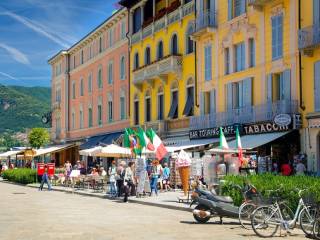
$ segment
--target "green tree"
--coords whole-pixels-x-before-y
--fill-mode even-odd
[[[49,138],[49,133],[46,129],[42,128],[33,128],[30,132],[28,136],[28,139],[29,143],[32,147],[37,149],[49,143],[50,137]]]
[[[5,133],[0,136],[0,147],[3,147],[7,149],[7,150],[13,147],[19,147],[23,145],[22,142],[21,142],[17,139],[11,136],[13,135],[9,133]]]

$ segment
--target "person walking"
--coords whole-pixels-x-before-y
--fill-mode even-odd
[[[110,166],[108,171],[110,186],[110,193],[112,197],[116,197],[117,196],[116,183],[116,179],[117,171],[115,163],[116,163],[113,159],[111,166]]]
[[[296,175],[301,176],[305,175],[306,169],[305,165],[303,164],[301,160],[299,160],[297,165],[296,166],[295,171],[296,169]]]
[[[45,165],[44,172],[43,176],[42,174],[42,179],[39,189],[41,191],[43,190],[43,186],[45,182],[46,183],[48,187],[49,192],[50,191],[52,190],[51,185],[48,174],[48,169],[47,165]]]
[[[128,197],[131,192],[134,192],[135,185],[134,182],[135,182],[134,175],[134,162],[130,162],[128,165],[128,166],[125,171],[124,182],[124,194],[125,194],[124,198],[124,202],[126,202],[128,201]]]
[[[117,194],[118,192],[118,197],[121,197],[123,192],[123,185],[125,173],[125,168],[126,164],[123,160],[119,165],[118,169],[117,167],[116,183],[118,191]]]
[[[158,195],[158,179],[161,174],[162,169],[161,165],[160,165],[158,160],[154,160],[153,163],[151,174],[151,180],[150,184],[151,188],[151,194],[152,196],[153,192],[157,195]]]
[[[165,191],[167,191],[171,190],[170,183],[170,168],[169,168],[167,163],[164,164],[163,175],[163,184],[165,188]]]

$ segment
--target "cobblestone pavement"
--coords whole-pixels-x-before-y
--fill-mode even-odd
[[[127,239],[178,240],[182,239],[186,240],[190,239],[194,240],[199,239],[258,239],[252,231],[241,229],[238,225],[236,220],[225,219],[225,224],[221,225],[214,222],[214,220],[207,224],[196,224],[190,212],[179,211],[130,203],[115,202],[104,199],[95,198],[60,192],[46,191],[40,192],[33,188],[18,186],[0,182],[0,240],[16,240],[51,239],[57,240],[61,239],[108,240],[112,239],[119,240]],[[302,239],[305,237],[300,230],[296,230],[293,235],[288,239]]]

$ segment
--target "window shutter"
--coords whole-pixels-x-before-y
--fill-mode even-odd
[[[320,8],[320,0],[313,0],[313,24],[319,26],[320,20],[320,12],[319,14]]]
[[[282,57],[283,53],[283,15],[281,14],[278,18],[278,40],[277,38],[278,42],[278,57]]]
[[[246,0],[241,0],[241,10],[240,8],[241,14],[242,14],[246,12]]]
[[[267,91],[267,102],[272,102],[272,74],[268,74],[267,77],[267,85],[266,83],[267,87],[266,85]]]
[[[199,3],[199,12],[198,10],[200,17],[200,19],[202,19],[204,12],[204,2],[203,1],[205,0],[200,0]]]
[[[228,20],[231,20],[233,17],[233,0],[228,0]]]
[[[226,88],[227,94],[227,99],[226,97],[227,105],[226,103],[227,107],[227,110],[232,110],[233,106],[232,95],[233,97],[232,91],[233,91],[232,87],[232,83],[228,83],[226,86],[228,87]]]
[[[276,17],[272,17],[272,21],[271,19],[272,25],[272,58],[273,60],[276,56],[276,47],[277,35],[276,24],[277,20],[276,22]]]
[[[283,90],[284,100],[291,100],[291,71],[292,70],[288,69],[283,72]]]
[[[314,64],[314,105],[315,111],[320,111],[320,61],[319,61]]]
[[[205,103],[204,97],[204,93],[202,92],[200,92],[200,115],[204,115],[205,110],[204,101]]]
[[[214,88],[210,93],[210,113],[212,114],[216,112],[216,91]]]
[[[248,78],[243,81],[243,90],[242,94],[243,98],[244,107],[248,107],[252,106],[252,82],[253,78]]]

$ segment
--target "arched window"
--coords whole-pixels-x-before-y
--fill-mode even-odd
[[[184,116],[193,116],[194,114],[194,82],[193,78],[189,78],[187,82],[186,91],[187,96],[186,101],[186,102],[183,113]]]
[[[151,56],[150,47],[147,47],[145,50],[145,65],[149,65],[151,62]]]
[[[120,119],[122,120],[126,119],[126,97],[125,90],[123,89],[121,89],[120,94]]]
[[[113,95],[110,93],[108,93],[108,122],[112,122],[113,120]]]
[[[192,25],[189,25],[188,30],[187,28],[186,41],[186,53],[189,54],[194,52],[194,43],[192,39],[191,40],[191,35],[193,31],[193,29]]]
[[[177,55],[178,53],[178,41],[177,36],[178,35],[174,34],[171,39],[171,54],[173,55]]]
[[[99,66],[97,78],[98,87],[100,90],[103,86],[102,77],[102,68],[100,67]]]
[[[80,80],[80,96],[84,96],[84,82],[82,77]]]
[[[88,92],[91,93],[92,91],[92,74],[91,72],[88,76]]]
[[[147,90],[145,96],[145,122],[150,122],[151,120],[151,97],[150,90]]]
[[[157,60],[159,60],[163,58],[163,43],[161,40],[158,44],[157,51]]]
[[[111,60],[108,65],[108,84],[112,84],[113,82],[113,63]]]
[[[161,85],[158,89],[158,94],[157,98],[158,100],[157,106],[158,104],[158,120],[163,120],[164,118],[164,93],[163,88]]]
[[[139,125],[139,97],[137,93],[134,97],[134,123],[135,125]]]
[[[91,127],[93,127],[93,115],[92,108],[93,107],[89,106],[88,111],[88,125],[89,129]]]
[[[168,118],[174,119],[178,118],[178,86],[177,82],[174,82],[171,87],[171,103],[170,110],[168,116]]]
[[[139,54],[137,53],[135,53],[134,58],[134,68],[135,70],[139,68]]]
[[[126,75],[125,71],[126,73],[125,65],[126,67],[125,62],[125,58],[123,55],[120,60],[120,78],[121,80],[125,79],[125,73]]]
[[[99,41],[99,53],[103,52],[102,51],[102,39],[100,36]]]

